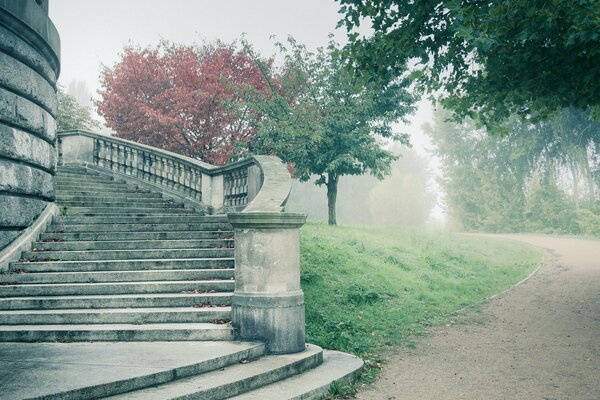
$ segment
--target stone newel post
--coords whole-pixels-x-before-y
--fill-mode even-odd
[[[241,212],[227,214],[235,230],[235,260],[236,264],[235,279],[236,283],[232,303],[232,322],[236,332],[237,339],[249,341],[258,340],[266,342],[268,353],[277,354],[298,352],[305,350],[305,326],[303,293],[300,286],[300,270],[299,229],[305,222],[306,216],[301,214],[274,212]]]

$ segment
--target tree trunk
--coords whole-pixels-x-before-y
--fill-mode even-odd
[[[595,185],[592,172],[591,171],[589,159],[586,152],[585,154],[584,163],[583,163],[588,192],[588,200],[593,203],[596,199],[595,190]]]
[[[328,172],[327,187],[328,211],[328,225],[337,225],[336,216],[336,206],[337,194],[338,176]]]
[[[575,203],[575,208],[579,210],[579,200],[580,202],[579,195],[579,174],[578,167],[575,161],[571,161],[570,164],[571,173],[573,182],[573,196]]]

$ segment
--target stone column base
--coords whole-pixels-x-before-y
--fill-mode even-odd
[[[305,350],[305,310],[303,294],[301,292],[296,294],[275,295],[247,294],[234,294],[232,301],[233,325],[236,332],[236,339],[246,341],[265,341],[268,353],[275,354],[281,354],[299,352]]]

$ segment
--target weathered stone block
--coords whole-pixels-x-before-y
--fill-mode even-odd
[[[50,142],[55,141],[55,127],[54,118],[46,111],[34,103],[0,87],[0,119],[5,122],[31,132]]]
[[[10,195],[0,194],[0,226],[5,227],[16,227],[23,228],[28,227],[43,210],[48,203],[42,200],[32,198],[12,196]]]
[[[46,199],[54,200],[54,177],[48,173],[30,166],[0,159],[0,191],[46,198]]]
[[[17,160],[21,160],[38,166],[49,171],[55,171],[55,160],[56,157],[54,147],[47,142],[33,135],[2,124],[0,124],[0,156]]]
[[[0,231],[0,250],[1,250],[8,245],[15,239],[20,235],[23,230],[19,229],[15,230],[6,230]]]
[[[27,98],[44,107],[56,117],[58,104],[55,91],[48,81],[26,65],[5,54],[0,51],[0,85]]]
[[[302,292],[275,295],[243,294],[236,291],[232,299],[232,320],[238,338],[245,341],[264,341],[267,347],[267,351],[272,354],[283,354],[303,351],[305,347],[305,308]]]
[[[43,56],[28,43],[16,35],[11,31],[0,25],[0,50],[6,54],[19,60],[32,68],[43,76],[48,82],[53,83],[57,81],[57,75],[48,62]]]

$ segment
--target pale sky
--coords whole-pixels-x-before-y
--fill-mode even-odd
[[[99,76],[102,65],[113,66],[119,59],[119,54],[127,43],[144,46],[154,46],[162,39],[180,43],[188,43],[219,39],[229,43],[245,34],[248,41],[265,56],[271,56],[275,51],[272,35],[283,41],[290,34],[299,42],[311,49],[326,45],[329,33],[333,33],[337,41],[344,43],[346,38],[344,29],[334,29],[341,16],[337,13],[338,3],[330,0],[78,0],[50,0],[50,16],[57,28],[61,38],[61,73],[59,81],[66,88],[72,80],[84,81],[94,96],[99,88]],[[399,130],[409,133],[414,147],[421,155],[428,156],[429,140],[422,134],[421,125],[431,120],[432,107],[426,102],[421,102],[417,113],[412,117],[408,126],[398,126]],[[432,169],[437,172],[438,166],[436,160],[431,160]]]

